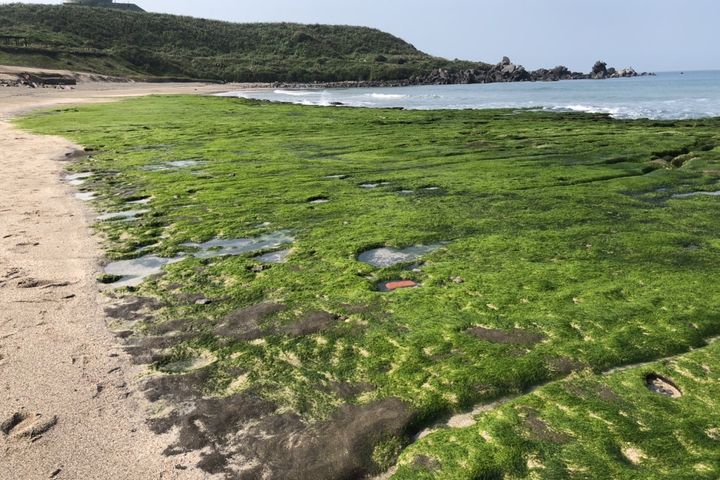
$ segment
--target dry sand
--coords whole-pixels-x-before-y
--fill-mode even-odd
[[[22,87],[0,88],[0,424],[0,480],[43,479],[192,479],[211,478],[193,467],[197,460],[194,456],[166,457],[161,453],[172,439],[152,434],[144,423],[149,410],[136,385],[143,372],[132,365],[116,339],[108,332],[96,281],[102,252],[90,229],[93,216],[86,205],[72,197],[73,188],[60,183],[64,154],[77,147],[63,138],[32,135],[17,129],[8,122],[13,116],[28,110],[56,105],[110,101],[114,99],[158,93],[210,93],[235,87],[197,84],[82,83],[73,90],[33,89]]]

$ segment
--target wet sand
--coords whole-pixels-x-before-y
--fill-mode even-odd
[[[132,365],[116,338],[109,334],[96,279],[102,254],[98,240],[89,229],[95,215],[85,203],[73,197],[73,188],[61,182],[64,154],[79,147],[60,137],[30,135],[14,127],[9,121],[14,116],[33,109],[58,105],[108,101],[147,94],[212,93],[238,87],[198,84],[82,83],[72,90],[18,87],[0,87],[0,306],[0,480],[41,479],[203,479],[211,477],[194,468],[198,455],[167,457],[162,454],[173,438],[152,434],[145,424],[149,409],[137,387],[143,371]]]

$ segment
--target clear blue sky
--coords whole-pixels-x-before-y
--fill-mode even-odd
[[[150,11],[171,13],[241,22],[270,21],[347,24],[372,26],[400,36],[425,52],[445,57],[496,62],[504,55],[529,68],[548,67],[563,64],[575,70],[588,71],[595,60],[602,59],[619,68],[632,66],[638,70],[664,71],[677,70],[720,69],[720,0],[379,0],[346,1],[336,0],[270,0],[260,1],[214,0],[135,0],[137,4]],[[42,3],[63,3],[56,0]]]

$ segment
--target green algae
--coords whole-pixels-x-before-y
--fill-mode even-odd
[[[425,437],[404,452],[394,479],[440,478],[447,479],[501,478],[666,479],[714,479],[720,475],[720,406],[717,400],[720,389],[720,343],[664,361],[602,376],[586,372],[575,374],[565,380],[550,384],[478,417],[475,425],[464,428],[439,430]],[[645,377],[657,373],[673,379],[683,391],[683,397],[673,398],[659,395],[646,388]],[[417,459],[433,458],[431,468]]]
[[[397,478],[708,478],[718,474],[717,443],[698,436],[698,429],[720,428],[701,416],[703,410],[717,414],[717,372],[720,367],[716,349],[703,349],[678,362],[692,366],[699,357],[710,369],[696,387],[685,385],[682,399],[656,398],[642,383],[647,367],[598,378],[592,373],[687,352],[720,333],[716,280],[720,257],[720,200],[708,196],[674,199],[674,193],[713,190],[720,179],[720,121],[615,121],[606,116],[522,111],[417,111],[338,109],[271,104],[229,98],[155,97],[37,114],[19,122],[33,131],[63,135],[95,151],[72,166],[74,171],[95,173],[85,183],[100,195],[96,203],[103,211],[123,210],[127,199],[152,198],[147,213],[133,222],[105,222],[96,226],[106,237],[109,258],[130,260],[138,250],[171,258],[190,245],[218,239],[252,238],[282,230],[294,232],[293,254],[285,263],[259,266],[256,254],[204,259],[192,258],[167,266],[164,273],[131,290],[164,301],[152,320],[134,327],[140,337],[152,326],[183,319],[197,335],[174,349],[204,349],[215,358],[206,391],[223,396],[235,380],[309,422],[327,418],[340,405],[398,396],[417,411],[409,435],[446,416],[574,374],[568,381],[551,384],[482,416],[476,427],[438,431],[412,445],[401,457]],[[268,300],[288,307],[262,321],[263,338],[252,340],[221,339],[213,330],[229,312]],[[401,265],[378,269],[356,259],[365,250],[443,244],[443,248],[423,256],[423,269],[411,272]],[[488,341],[468,333],[473,327],[539,333],[544,340],[532,345]],[[285,328],[312,311],[330,312],[340,320],[306,335],[288,335]],[[376,448],[377,463],[387,466],[404,439],[386,439]],[[579,389],[610,388],[622,401],[622,408],[595,395],[566,393],[575,384]],[[400,278],[421,283],[423,288],[379,293],[376,284]],[[149,166],[190,158],[202,163],[202,168],[157,171]],[[372,385],[372,389],[340,396],[329,385]],[[178,292],[217,299],[205,306],[178,300]],[[677,371],[660,364],[657,369],[681,383]],[[333,198],[328,204],[308,204],[310,198]],[[681,461],[679,444],[690,454]],[[655,430],[649,417],[664,427]]]

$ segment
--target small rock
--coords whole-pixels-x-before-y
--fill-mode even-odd
[[[417,283],[411,280],[402,280],[400,281],[394,281],[385,283],[381,285],[381,290],[391,291],[401,289],[418,287]]]

